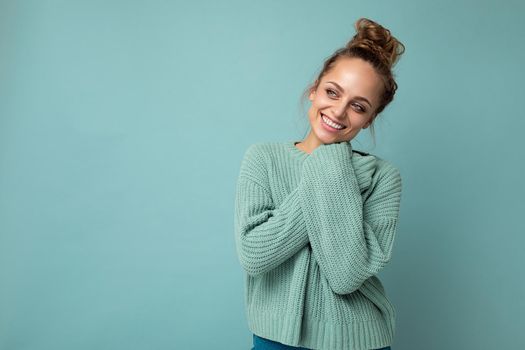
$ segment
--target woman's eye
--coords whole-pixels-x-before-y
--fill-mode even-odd
[[[361,106],[358,104],[354,104],[354,105],[359,112],[365,112],[365,109]]]
[[[334,90],[328,89],[327,88],[326,93],[330,96],[336,96],[336,92]]]

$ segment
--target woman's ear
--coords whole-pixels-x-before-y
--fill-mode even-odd
[[[316,90],[318,90],[314,87],[316,87],[318,83],[317,79],[311,87],[310,88],[309,99],[311,102],[315,98]]]

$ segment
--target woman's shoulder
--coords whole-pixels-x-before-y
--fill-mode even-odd
[[[354,149],[352,149],[353,155],[351,156],[360,159],[370,159],[372,156],[375,162],[375,166],[374,177],[381,177],[400,178],[401,174],[399,169],[397,165],[392,162],[381,157],[375,154]]]
[[[257,162],[261,164],[271,162],[277,159],[281,162],[286,160],[283,158],[286,153],[287,149],[293,143],[285,141],[267,141],[265,142],[258,142],[250,144],[246,149],[244,153],[244,161],[253,161]]]
[[[278,147],[282,144],[279,142],[274,142],[258,142],[250,144],[244,151],[243,162],[252,162],[261,163],[268,159],[268,157],[276,147]]]
[[[272,155],[276,153],[275,150],[281,146],[281,142],[259,142],[253,143],[247,146],[244,152],[241,163],[241,168],[240,170],[241,176],[246,176],[255,179],[267,179],[269,165],[272,161]]]

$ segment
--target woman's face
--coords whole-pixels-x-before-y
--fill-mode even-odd
[[[354,138],[362,128],[366,128],[370,125],[375,115],[383,85],[381,78],[375,71],[371,64],[359,58],[348,58],[344,57],[337,60],[333,68],[323,76],[316,89],[310,93],[309,99],[312,103],[308,112],[311,129],[310,137],[315,137],[317,142],[326,144],[343,141],[348,141]],[[323,121],[324,117],[330,119],[333,123]]]

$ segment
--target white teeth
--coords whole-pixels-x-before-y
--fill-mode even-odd
[[[335,123],[328,118],[323,115],[321,115],[324,122],[334,128],[338,129],[342,129],[345,127],[343,126]]]

